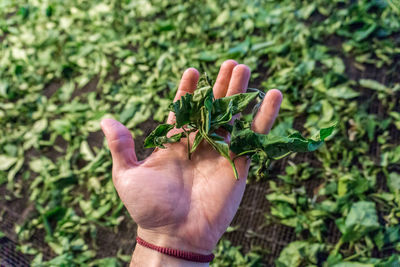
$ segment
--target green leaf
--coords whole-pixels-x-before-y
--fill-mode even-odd
[[[7,179],[9,183],[10,186],[13,181],[15,176],[18,172],[19,172],[22,167],[24,162],[24,158],[22,157],[18,159],[18,160],[14,165],[8,172]]]
[[[378,91],[389,93],[391,93],[390,89],[389,89],[384,85],[374,80],[368,79],[360,79],[359,82],[361,86],[367,88]]]
[[[18,158],[16,157],[11,157],[7,155],[0,155],[0,169],[1,171],[5,171],[9,169],[11,167],[17,162]]]
[[[233,101],[229,101],[228,105],[226,107],[216,106],[216,100],[213,104],[213,107],[211,115],[212,117],[212,123],[214,127],[212,128],[217,128],[222,125],[229,123],[232,119],[233,111]]]
[[[374,202],[364,201],[359,201],[352,205],[349,213],[346,217],[344,224],[343,234],[342,238],[344,242],[352,241],[356,241],[363,237],[370,232],[375,230],[380,227],[377,216]]]
[[[193,95],[189,94],[183,95],[180,99],[172,104],[171,103],[170,110],[175,113],[176,121],[176,127],[180,129],[183,125],[188,124],[191,120],[191,115],[195,112],[192,107],[192,101]]]
[[[269,158],[276,159],[280,158],[294,152],[309,152],[318,149],[323,143],[325,138],[331,135],[335,126],[328,127],[320,130],[318,135],[311,139],[306,139],[297,132],[285,137],[260,134],[251,130],[249,124],[247,126],[238,120],[234,123],[234,128],[232,132],[230,148],[235,154],[242,154],[243,152],[256,150],[265,152]]]
[[[144,147],[147,148],[152,148],[156,147],[165,148],[164,145],[166,143],[173,143],[179,141],[182,136],[182,133],[178,134],[175,135],[170,138],[167,137],[168,132],[174,128],[176,126],[169,124],[162,124],[158,126],[157,127],[157,128],[151,132],[144,142]]]
[[[275,262],[276,267],[296,267],[301,266],[305,263],[309,263],[318,264],[318,254],[325,250],[325,244],[311,243],[304,241],[294,241],[285,247],[280,254],[278,259]]]
[[[224,113],[224,111],[228,110],[231,105],[232,109],[232,115],[234,115],[241,112],[249,105],[251,101],[255,99],[259,94],[258,92],[251,92],[249,93],[243,93],[237,94],[230,96],[217,99],[213,102],[213,117],[215,113],[216,114]]]
[[[327,96],[334,98],[350,99],[353,98],[358,97],[360,94],[357,92],[346,86],[341,86],[339,87],[331,88],[326,92]]]
[[[176,121],[176,127],[180,128],[183,126],[192,122],[200,121],[201,112],[201,108],[207,103],[209,109],[213,98],[212,90],[212,86],[207,86],[202,88],[195,90],[194,94],[187,94],[183,96],[178,100],[170,105],[170,110],[175,113]]]
[[[400,256],[398,255],[393,255],[386,259],[380,259],[378,263],[375,264],[374,267],[395,267],[400,266]]]
[[[219,56],[216,52],[212,51],[204,51],[199,54],[198,59],[202,61],[211,62],[215,61]]]
[[[235,178],[238,179],[238,173],[234,163],[230,156],[229,149],[229,145],[224,141],[222,141],[218,138],[212,137],[214,136],[209,136],[202,130],[201,130],[204,138],[208,143],[224,157],[228,160],[231,165],[233,169]]]
[[[212,106],[212,98],[213,98],[212,94],[208,94],[204,100],[204,107],[201,108],[201,116],[203,127],[203,131],[207,134],[209,134],[211,128],[211,124]]]
[[[198,131],[196,134],[195,138],[192,145],[190,153],[193,153],[197,148],[200,144],[204,138],[200,132]]]
[[[390,246],[399,242],[400,242],[400,227],[398,226],[392,226],[382,229],[385,231],[379,231],[374,237],[374,241],[377,245],[380,251],[384,246]]]
[[[342,262],[338,263],[332,266],[333,267],[374,267],[374,264],[370,264],[358,262]]]
[[[259,252],[255,249],[253,249],[246,254],[243,254],[241,250],[242,250],[240,246],[233,246],[230,241],[226,240],[221,240],[218,244],[214,251],[215,259],[211,263],[210,267],[229,267],[227,266],[254,267],[261,266],[262,262],[262,257]]]
[[[47,119],[42,119],[37,121],[36,121],[33,126],[32,130],[36,133],[40,133],[44,131],[47,127],[48,126],[47,121]]]
[[[82,141],[80,148],[80,152],[84,160],[85,159],[86,161],[90,161],[94,159],[95,157],[89,146],[89,145],[87,141]]]
[[[324,141],[327,137],[331,136],[334,130],[337,126],[337,123],[334,123],[332,126],[325,128],[320,129],[320,130],[316,137],[316,140],[319,140]]]
[[[119,263],[118,259],[113,257],[106,257],[108,258],[103,258],[94,260],[89,266],[104,267],[117,267],[122,266]]]
[[[354,33],[354,39],[359,42],[365,39],[371,34],[373,33],[378,26],[378,25],[374,23],[370,25],[369,24],[369,28],[366,24],[365,26]]]
[[[247,52],[249,50],[250,44],[250,39],[248,38],[247,37],[244,41],[238,44],[234,47],[230,48],[227,52],[228,56],[231,57],[244,56]]]
[[[387,186],[389,187],[390,191],[394,193],[396,192],[400,192],[400,174],[399,174],[395,172],[391,172],[387,177]]]

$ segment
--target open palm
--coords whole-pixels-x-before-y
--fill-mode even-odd
[[[187,157],[187,151],[186,140],[176,143],[167,145],[167,149],[156,149],[145,161],[138,161],[135,154],[134,142],[128,129],[117,121],[110,119],[104,119],[101,124],[109,145],[113,159],[113,181],[120,197],[134,220],[138,225],[138,235],[145,240],[158,246],[169,247],[205,254],[211,252],[232,220],[238,208],[245,188],[249,165],[249,161],[244,157],[234,160],[240,177],[236,181],[231,164],[224,158],[207,143],[203,142],[192,156],[191,161]],[[223,62],[213,89],[215,98],[246,92],[251,70],[246,65],[238,65],[233,59]],[[260,133],[268,133],[277,115],[282,98],[281,93],[277,90],[269,90],[253,123],[253,130]],[[174,101],[187,93],[192,93],[196,88],[199,77],[198,70],[191,68],[184,72]],[[174,117],[172,112],[168,119],[168,123],[174,123]]]

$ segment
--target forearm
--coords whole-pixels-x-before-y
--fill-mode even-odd
[[[160,253],[156,251],[142,246],[137,244],[133,254],[132,259],[130,265],[132,267],[156,267],[160,266],[167,267],[171,266],[182,267],[187,267],[191,266],[196,267],[208,267],[210,263],[197,263],[184,260],[173,257]]]

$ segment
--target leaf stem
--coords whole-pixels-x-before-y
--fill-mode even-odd
[[[266,162],[265,161],[266,169],[268,169],[271,163],[271,158],[268,158]]]
[[[247,91],[253,92],[257,92],[259,93],[259,97],[262,99],[264,98],[266,94],[264,94],[266,93],[256,88],[248,88]]]
[[[338,242],[335,246],[333,252],[335,254],[336,254],[340,251],[339,250],[343,243],[343,239],[341,237]]]
[[[242,152],[237,155],[233,158],[233,161],[242,156],[247,155],[245,154],[255,153],[259,150],[257,149],[253,149],[255,150],[250,150]]]
[[[200,131],[206,141],[215,149],[224,157],[228,160],[232,167],[234,172],[234,175],[237,180],[239,179],[238,174],[238,172],[235,165],[233,161],[229,156],[229,154],[227,155],[225,155],[219,151],[217,146],[214,140],[212,140],[201,128]]]
[[[184,127],[182,127],[183,130],[185,134],[187,141],[187,149],[188,159],[191,160],[191,152],[189,136],[191,131],[186,131]]]
[[[342,260],[344,261],[348,261],[356,258],[362,255],[363,254],[368,251],[367,247],[366,249],[362,250],[359,252],[348,257]]]

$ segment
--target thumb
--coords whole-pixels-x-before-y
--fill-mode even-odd
[[[130,132],[124,125],[117,121],[112,119],[103,119],[101,122],[101,127],[106,137],[108,145],[110,149],[112,156],[113,162],[113,166],[116,170],[125,169],[137,164],[137,158],[135,153],[135,149],[134,142],[132,136]]]

